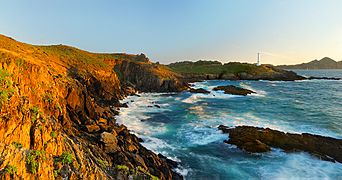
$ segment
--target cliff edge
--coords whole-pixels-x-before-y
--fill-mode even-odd
[[[134,177],[148,179],[181,179],[183,178],[172,170],[177,165],[162,155],[158,155],[140,145],[141,140],[129,132],[125,126],[116,124],[114,115],[118,113],[119,100],[138,91],[166,92],[171,91],[180,91],[188,87],[179,80],[177,75],[164,66],[152,63],[145,55],[113,54],[107,54],[91,53],[68,46],[61,45],[45,46],[38,46],[22,43],[0,34],[0,161],[1,179],[19,178],[28,179],[126,179]]]

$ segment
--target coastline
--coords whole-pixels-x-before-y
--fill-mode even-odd
[[[139,124],[135,124],[136,127],[140,127],[143,131],[149,131],[151,127],[154,130],[158,130],[160,126],[154,123],[160,122],[164,122],[167,124],[173,123],[173,121],[169,121],[157,114],[171,115],[170,118],[174,116],[172,112],[177,113],[176,108],[169,108],[172,104],[168,105],[164,103],[171,102],[171,96],[169,101],[164,99],[168,99],[168,95],[162,94],[142,94],[141,97],[136,97],[135,101],[131,103],[134,104],[129,115],[124,118],[137,118],[138,123],[142,123],[143,125]],[[183,92],[182,95],[173,95],[172,98],[179,102],[189,103],[194,107],[187,110],[191,114],[198,114],[200,117],[202,113],[207,114],[206,109],[207,105],[204,103],[200,103],[202,101],[210,102],[214,100],[211,98],[220,98],[222,97],[217,95],[210,98],[211,95],[192,94],[187,92]],[[150,137],[158,137],[162,139],[152,139],[157,142],[151,142],[148,138],[147,143],[152,143],[153,148],[161,148],[161,151],[154,151],[156,152],[169,151],[172,155],[168,157],[170,157],[176,153],[177,155],[177,150],[171,150],[174,148],[171,148],[173,144],[164,137],[163,133],[170,134],[166,132],[171,130],[169,130],[161,129],[161,132],[151,132],[157,134]],[[304,158],[303,161],[308,163],[311,161],[316,164],[330,164],[316,160],[309,155],[301,154],[294,153],[293,155],[289,153],[281,153],[276,150],[272,150],[272,156],[275,156],[275,158],[284,157],[292,158],[294,156],[300,156],[297,158]],[[195,143],[193,146],[189,145],[191,149],[197,147],[206,146],[206,143],[212,143],[217,142],[216,146],[219,144],[224,144],[223,140],[227,138],[227,136],[221,136],[217,139],[212,136],[208,134],[207,137],[203,136],[202,139],[196,139],[200,142],[190,142]],[[269,81],[250,81],[231,81],[234,83],[239,82],[247,85],[251,85],[256,86],[253,84],[273,84],[278,86],[281,84],[298,84],[295,82]],[[189,177],[196,177],[196,169],[190,168],[189,163],[190,159],[185,160],[185,156],[180,158],[176,156],[178,160],[181,160],[180,164],[185,164],[185,168],[189,172],[187,172]],[[205,120],[200,118],[196,120],[193,120],[194,122],[207,124],[206,126],[210,126],[210,129],[215,129],[215,126],[210,125],[211,119]],[[266,93],[264,96],[260,96],[261,90],[258,88],[251,88],[259,94],[255,98],[259,98],[263,99],[271,95]],[[298,133],[307,132],[305,129],[301,130],[298,129],[294,131],[286,129],[286,126],[284,126],[281,128],[283,132],[296,132]],[[238,101],[242,101],[243,97],[230,95],[226,95],[227,100],[232,101],[232,98]],[[231,152],[230,147],[222,149],[217,151],[226,151]],[[156,104],[162,108],[154,107],[148,107],[151,103],[151,105]],[[185,100],[192,96],[197,96],[197,98],[191,100]],[[319,80],[321,81],[311,81],[316,83],[321,82],[332,82],[330,81]],[[250,99],[254,97],[254,95],[248,95],[245,99]],[[136,130],[137,133],[142,133],[137,129],[133,127],[128,129]],[[279,130],[276,126],[260,126],[263,127],[272,127]],[[158,96],[150,99],[145,96]],[[220,82],[224,83],[230,81],[223,81],[219,80],[215,82]],[[305,83],[310,81],[305,80],[298,83]],[[214,138],[208,141],[204,140],[210,137],[210,138]],[[246,118],[250,119],[252,117],[245,117],[241,116],[241,118]],[[205,144],[202,145],[196,144],[201,142]],[[324,131],[317,134],[321,134],[324,135]],[[188,145],[180,145],[184,148]],[[195,86],[197,88],[206,86]],[[333,165],[333,167],[338,167],[338,163],[337,165]],[[204,84],[202,82],[195,84]],[[170,113],[165,113],[164,110],[165,110]],[[243,86],[246,88],[250,88],[251,87]],[[213,88],[213,86],[209,86],[209,88]],[[132,99],[128,99],[125,101],[129,101]],[[132,107],[128,103],[129,108]],[[314,128],[311,132],[315,132]],[[180,134],[177,136],[185,136]],[[190,138],[186,136],[182,138]],[[262,156],[270,156],[266,154]],[[144,136],[149,136],[148,133]],[[143,111],[146,113],[139,113]],[[247,119],[245,123],[249,122]],[[168,129],[172,127],[168,127],[165,125]],[[180,140],[173,140],[177,142]],[[140,104],[139,109],[137,106]],[[139,117],[143,117],[143,118],[139,119]],[[178,121],[182,121],[179,118]],[[254,121],[258,121],[255,118]],[[141,98],[142,101],[138,100]],[[147,115],[144,117],[143,114]],[[144,146],[149,147],[144,144]],[[182,174],[186,176],[187,178],[186,174]],[[130,120],[135,121],[134,119]],[[207,123],[204,121],[208,121]],[[282,125],[281,123],[278,125]],[[328,135],[331,136],[335,135]],[[174,117],[175,118],[179,116]]]

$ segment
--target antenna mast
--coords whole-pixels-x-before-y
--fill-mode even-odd
[[[256,65],[259,66],[260,66],[260,53],[257,53],[257,61]]]

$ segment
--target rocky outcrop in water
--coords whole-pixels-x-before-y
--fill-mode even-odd
[[[240,95],[245,96],[249,94],[255,93],[255,92],[250,90],[238,87],[231,85],[227,85],[229,86],[219,86],[214,88],[213,90],[216,91],[224,91],[225,94]]]
[[[196,88],[190,88],[189,92],[194,93],[209,94],[210,94],[210,91],[208,91],[202,88],[194,89]]]
[[[239,148],[244,150],[248,152],[256,153],[260,153],[270,151],[271,147],[280,148],[288,152],[302,151],[310,153],[324,160],[335,161],[342,163],[342,140],[329,137],[322,136],[305,133],[300,134],[286,133],[280,131],[274,130],[267,128],[262,128],[247,126],[240,126],[232,128],[221,125],[218,128],[223,132],[229,134],[229,139],[224,142],[235,145]]]
[[[342,78],[334,77],[319,77],[311,76],[306,79],[311,80],[315,80],[313,79],[322,80],[342,80]]]

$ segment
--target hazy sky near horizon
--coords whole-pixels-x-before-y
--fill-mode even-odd
[[[154,0],[60,0],[56,1],[36,0],[0,0],[0,33],[31,44],[65,44],[77,47],[91,52],[110,52],[145,53],[154,61],[165,63],[183,60],[195,60],[204,59],[208,60],[255,62],[257,52],[262,52],[262,63],[283,64],[294,64],[322,58],[327,56],[337,60],[342,60],[342,0],[336,0],[229,0],[174,0],[170,1]]]

